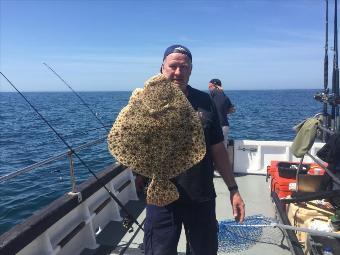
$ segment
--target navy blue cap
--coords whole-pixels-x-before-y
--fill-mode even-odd
[[[164,60],[169,54],[174,53],[180,53],[184,54],[190,58],[190,59],[192,63],[192,56],[190,50],[186,47],[181,45],[175,44],[177,45],[173,45],[167,48],[164,53],[163,60],[164,62]]]
[[[218,79],[213,79],[208,83],[211,83],[217,86],[221,87],[222,84],[220,80]]]

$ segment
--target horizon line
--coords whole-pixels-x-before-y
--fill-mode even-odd
[[[276,88],[270,88],[266,89],[224,89],[224,91],[256,91],[285,90],[322,90],[322,88]],[[20,92],[29,93],[73,93],[73,92],[69,90],[51,91],[45,90],[29,91],[23,90]],[[131,90],[88,90],[83,91],[81,90],[75,92],[78,92],[84,93],[101,92],[131,92],[135,89]],[[0,93],[17,93],[17,91],[0,91]],[[205,90],[197,89],[204,92],[206,92],[210,90]]]

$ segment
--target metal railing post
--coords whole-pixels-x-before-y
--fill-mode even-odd
[[[69,150],[68,155],[70,166],[70,173],[71,189],[73,193],[76,193],[77,192],[76,183],[74,172],[74,161],[72,155],[73,154],[71,150],[70,152]]]
[[[73,154],[73,150],[72,152],[71,150],[67,152],[67,155],[69,159],[70,165],[70,175],[71,187],[72,191],[68,193],[71,196],[77,196],[78,198],[78,199],[79,204],[82,200],[82,196],[81,193],[77,191],[76,183],[76,179],[74,173],[74,161],[72,156]]]

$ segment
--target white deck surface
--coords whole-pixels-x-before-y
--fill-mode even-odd
[[[246,205],[246,216],[261,214],[265,216],[274,218],[275,214],[274,208],[271,201],[270,196],[269,184],[265,180],[265,176],[255,175],[248,175],[237,177],[237,182]],[[245,254],[278,255],[291,254],[289,250],[286,242],[283,238],[283,234],[279,229],[273,230],[275,229],[265,228],[269,230],[264,230],[263,237],[259,238],[256,244],[240,251],[227,253],[219,252],[219,254],[236,254],[240,255]],[[217,217],[218,221],[232,219],[232,212],[230,204],[229,193],[221,178],[216,177],[215,180],[215,187],[217,194]],[[143,254],[143,253],[139,248],[142,242],[144,232],[140,231],[139,232],[129,247],[124,254],[132,255]],[[185,236],[182,230],[182,233],[178,247],[178,254],[185,254],[185,249],[186,245]],[[134,233],[128,233],[122,240],[119,246],[123,247],[133,234]],[[137,221],[142,222],[145,216],[145,210],[139,217]],[[119,254],[121,248],[118,248],[110,253],[112,254]]]

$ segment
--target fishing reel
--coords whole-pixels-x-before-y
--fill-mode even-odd
[[[338,96],[333,93],[329,94],[329,90],[328,88],[324,91],[318,92],[314,95],[314,99],[320,102],[329,104],[333,106],[335,106],[340,105],[340,96]]]
[[[318,92],[314,95],[314,99],[320,102],[324,103],[328,103],[329,89],[327,88],[326,90]]]
[[[128,229],[129,234],[130,233],[134,231],[133,227],[132,226],[133,222],[134,222],[132,218],[128,216],[125,216],[123,219],[123,220],[122,224],[124,228]]]

